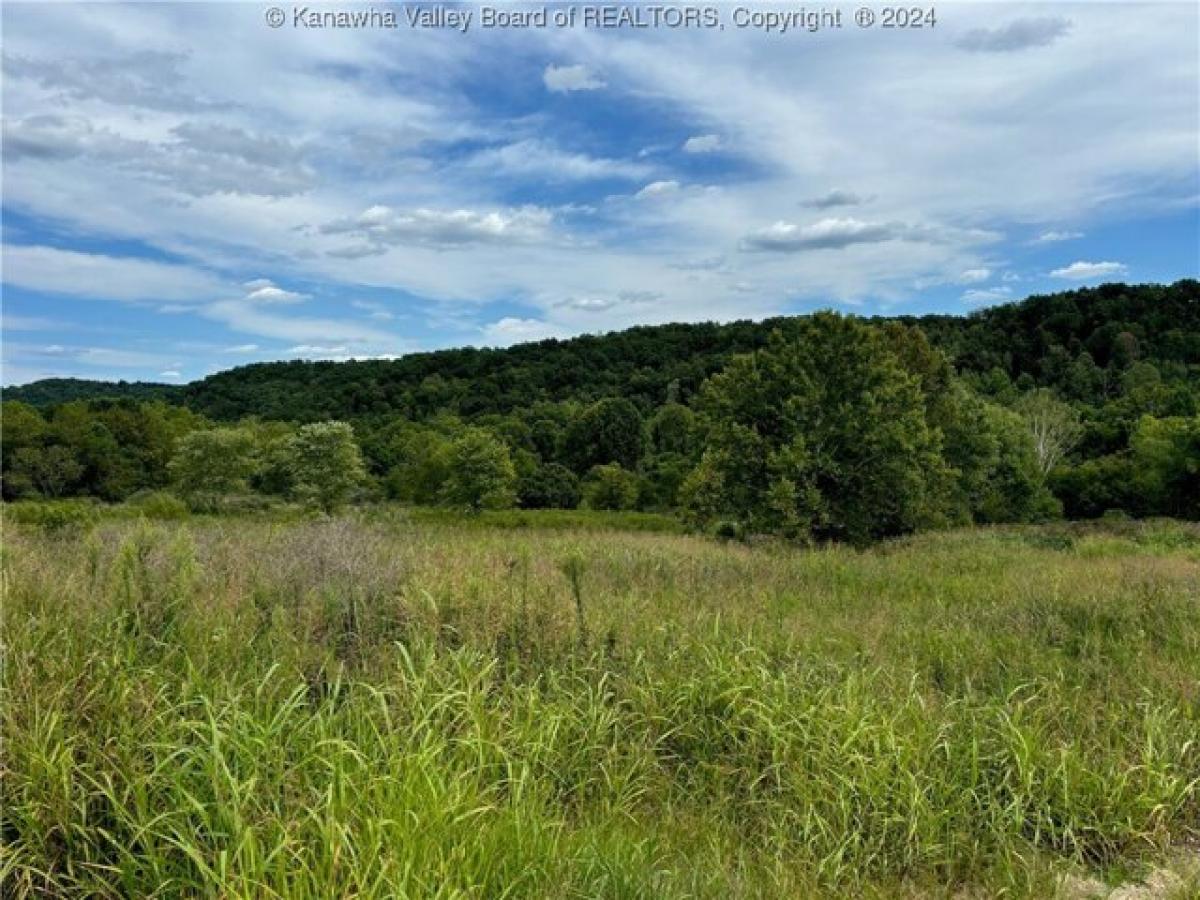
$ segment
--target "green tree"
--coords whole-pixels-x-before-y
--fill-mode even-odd
[[[32,492],[35,488],[27,462],[29,454],[37,454],[42,448],[48,426],[37,409],[23,402],[9,400],[0,404],[0,426],[2,433],[0,444],[3,478],[3,499],[8,500],[16,499]]]
[[[388,458],[392,463],[385,480],[386,494],[393,499],[416,504],[432,504],[438,502],[450,474],[450,458],[452,439],[441,430],[423,425],[405,422],[403,428],[395,433],[389,446]]]
[[[443,487],[442,498],[445,503],[477,512],[483,509],[501,509],[511,507],[515,501],[516,474],[507,446],[487,429],[468,428],[451,444],[448,461],[448,478]]]
[[[557,463],[547,463],[539,466],[532,472],[519,478],[518,493],[520,505],[525,508],[543,508],[572,509],[579,505],[580,497],[579,479],[571,470]]]
[[[251,431],[243,428],[213,428],[192,431],[180,440],[169,467],[175,485],[180,495],[195,509],[216,509],[222,498],[247,489],[249,478],[255,473],[258,463],[257,448]]]
[[[286,442],[287,464],[292,483],[291,490],[298,499],[327,513],[331,513],[344,504],[354,490],[364,484],[366,473],[361,454],[351,426],[345,422],[329,421],[301,426]]]
[[[29,482],[45,497],[57,498],[68,492],[82,476],[84,469],[69,449],[60,445],[54,445],[44,448],[24,447],[16,451],[12,473],[28,478]]]
[[[1159,418],[1144,416],[1139,422],[1131,441],[1134,465],[1141,492],[1150,512],[1200,520],[1200,416]]]
[[[656,454],[676,454],[682,456],[689,456],[694,451],[697,426],[695,414],[689,408],[678,403],[667,403],[658,409],[651,418],[648,425],[649,445]]]
[[[642,421],[637,409],[628,399],[610,397],[598,401],[587,407],[571,420],[563,436],[563,458],[577,472],[588,472],[593,466],[616,463],[627,469],[635,469],[642,452]]]
[[[639,489],[637,476],[616,463],[594,466],[583,483],[583,497],[587,508],[602,510],[630,510],[637,507]]]
[[[937,493],[946,476],[937,431],[927,425],[925,400],[918,377],[907,372],[881,331],[851,318],[823,312],[801,322],[790,341],[777,332],[763,351],[735,358],[725,370],[704,384],[699,403],[709,444],[698,476],[686,493],[703,497],[706,505],[732,512],[752,530],[859,541],[907,532],[938,518]]]

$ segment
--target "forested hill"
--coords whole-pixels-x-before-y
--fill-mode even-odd
[[[5,400],[18,400],[40,408],[77,400],[104,399],[129,399],[139,401],[164,400],[179,403],[183,397],[184,387],[165,383],[119,381],[115,382],[72,378],[48,378],[17,387],[4,388]]]
[[[116,397],[171,400],[215,419],[231,420],[246,416],[297,421],[393,414],[422,419],[446,409],[467,417],[506,412],[541,401],[588,400],[621,395],[648,409],[664,403],[670,393],[686,402],[705,378],[721,369],[732,355],[762,347],[773,330],[790,331],[799,320],[791,317],[755,322],[683,324],[637,327],[622,332],[519,345],[505,349],[462,349],[413,354],[397,360],[262,363],[232,369],[184,386],[52,379],[6,390],[6,398],[43,406],[76,399]],[[1097,402],[1114,393],[1117,376],[1136,361],[1152,363],[1167,382],[1194,384],[1200,379],[1200,281],[1183,280],[1170,285],[1110,285],[1040,296],[962,316],[895,317],[897,321],[919,325],[954,361],[956,368],[986,392],[1002,391],[1005,384],[1049,387],[1076,401]]]

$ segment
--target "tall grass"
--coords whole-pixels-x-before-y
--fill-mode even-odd
[[[964,532],[922,537],[865,552],[720,545],[684,536],[560,530],[490,530],[443,521],[285,523],[211,519],[173,525],[108,521],[84,537],[10,529],[4,547],[3,896],[76,897],[582,897],[1051,896],[1066,870],[1130,878],[1200,838],[1200,534],[1178,525],[1126,533]]]

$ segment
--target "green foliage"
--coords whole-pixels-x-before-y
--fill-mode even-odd
[[[7,505],[4,512],[6,520],[18,525],[32,528],[47,536],[76,539],[83,532],[89,529],[98,519],[95,503],[81,500],[55,500],[14,503]]]
[[[336,518],[291,522],[200,518],[179,527],[110,521],[90,541],[53,541],[23,527],[6,534],[2,685],[4,884],[5,897],[251,897],[806,898],[1057,897],[1070,877],[1130,882],[1120,890],[1191,896],[1175,854],[1195,843],[1200,813],[1196,567],[1200,530],[1187,524],[1126,522],[959,531],[911,538],[864,551],[723,544],[690,536],[603,531],[489,530],[488,517],[619,521],[596,513],[508,511],[471,517],[443,509],[392,524]]]
[[[709,442],[698,477],[687,489],[696,517],[727,510],[741,518],[752,530],[777,532],[796,537],[843,538],[855,542],[912,531],[934,517],[934,493],[945,472],[937,434],[927,425],[925,399],[917,379],[905,371],[882,332],[850,318],[818,313],[793,340],[777,335],[765,351],[737,359],[705,385],[700,402]]]
[[[15,451],[11,471],[13,478],[23,479],[44,497],[57,498],[70,491],[83,475],[84,469],[69,449],[59,444],[46,447],[23,447]]]
[[[328,514],[346,502],[354,491],[363,485],[366,475],[360,450],[355,440],[352,427],[344,422],[331,421],[302,426],[285,442],[286,466],[290,476],[292,493],[300,500]]]
[[[959,388],[955,393],[952,416],[945,418],[943,428],[943,453],[951,469],[949,518],[953,521],[986,523],[1024,521],[1053,517],[1059,511],[1055,500],[1047,487],[1038,461],[1033,434],[1026,419],[1014,412]]]
[[[442,499],[447,505],[462,507],[474,512],[486,509],[504,509],[515,505],[516,473],[507,447],[489,431],[477,428],[468,428],[450,445],[448,459],[448,477],[442,488]]]
[[[139,515],[152,520],[167,521],[188,519],[190,511],[188,505],[181,499],[165,491],[150,491],[135,495],[127,500],[127,505]]]
[[[562,455],[567,464],[578,473],[585,473],[595,466],[615,463],[627,469],[635,469],[642,452],[642,421],[637,409],[630,401],[622,398],[605,398],[585,408],[571,420],[562,438]]]
[[[584,503],[589,509],[604,510],[630,510],[637,507],[639,494],[639,484],[636,476],[615,463],[592,467],[582,485]]]
[[[821,537],[892,533],[919,525],[1022,520],[1053,515],[1060,500],[1067,516],[1097,515],[1116,507],[1135,515],[1194,515],[1186,472],[1141,484],[1133,446],[1143,418],[1188,420],[1200,413],[1200,282],[1181,281],[1173,285],[1113,285],[1042,296],[972,314],[874,320],[890,361],[915,382],[923,403],[926,432],[945,463],[932,468],[898,495],[901,508],[881,512],[888,525],[824,523],[829,492],[811,480],[819,470],[829,482],[843,480],[835,461],[819,461],[821,447],[804,439],[770,461],[754,456],[754,442],[777,443],[777,435],[724,432],[715,444],[701,420],[700,387],[741,355],[764,351],[776,331],[785,342],[812,339],[813,321],[805,317],[725,324],[666,325],[503,349],[448,351],[373,361],[259,364],[221,373],[184,387],[52,381],[6,390],[1,482],[5,499],[84,495],[114,502],[169,485],[176,444],[190,431],[212,427],[197,411],[251,431],[258,461],[247,485],[259,494],[296,497],[287,445],[298,421],[352,420],[370,480],[363,491],[419,505],[439,502],[449,475],[449,447],[466,426],[484,427],[506,444],[518,478],[532,492],[541,466],[562,465],[583,476],[594,466],[615,462],[639,477],[639,505],[670,510],[687,494],[692,520],[737,516],[752,531],[765,529]],[[1029,474],[1027,447],[999,408],[1024,415],[1038,462],[1036,479]],[[189,493],[198,506],[210,506],[218,495],[199,492]],[[695,488],[715,486],[714,473],[724,478],[721,498]],[[706,450],[715,452],[691,482],[684,484]],[[240,485],[228,501],[249,502]],[[871,416],[871,402],[853,407]],[[162,396],[185,408],[149,399]],[[880,473],[883,483],[900,474]]]
[[[1188,417],[1155,418],[1147,415],[1140,420],[1131,440],[1132,457],[1138,484],[1147,506],[1156,512],[1200,521],[1200,415]]]
[[[175,485],[181,494],[195,509],[214,510],[223,497],[246,490],[250,478],[258,468],[258,448],[250,431],[242,428],[216,428],[194,430],[180,440],[169,467]]]
[[[691,409],[676,402],[669,402],[659,408],[648,422],[649,448],[656,454],[671,454],[684,457],[690,456],[696,449],[698,427],[695,415]]]
[[[579,505],[581,495],[579,480],[571,470],[557,463],[549,463],[538,466],[531,472],[519,478],[518,493],[520,505],[524,508],[572,509]]]

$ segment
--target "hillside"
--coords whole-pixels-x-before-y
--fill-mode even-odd
[[[161,400],[178,402],[182,399],[183,387],[164,383],[119,381],[115,382],[72,378],[49,378],[18,386],[4,388],[5,400],[18,400],[40,408],[78,400],[104,399]]]
[[[43,407],[70,400],[109,397],[168,400],[220,421],[248,416],[302,421],[396,413],[419,420],[446,409],[467,417],[506,412],[540,401],[590,401],[603,396],[625,396],[647,410],[663,402],[674,383],[680,399],[687,400],[705,378],[721,369],[732,355],[762,347],[773,330],[789,331],[802,317],[785,317],[756,322],[680,324],[635,327],[624,331],[518,345],[505,349],[459,349],[413,354],[398,359],[339,362],[290,361],[254,364],[224,371],[181,387],[160,384],[50,379],[8,389],[5,397]],[[961,316],[944,315],[887,319],[918,325],[952,358],[961,375],[995,378],[998,372],[1025,387],[1048,386],[1080,402],[1101,402],[1115,390],[1105,370],[1122,371],[1134,361],[1152,362],[1166,381],[1194,384],[1200,377],[1200,281],[1184,279],[1171,285],[1116,284],[1039,296]]]

